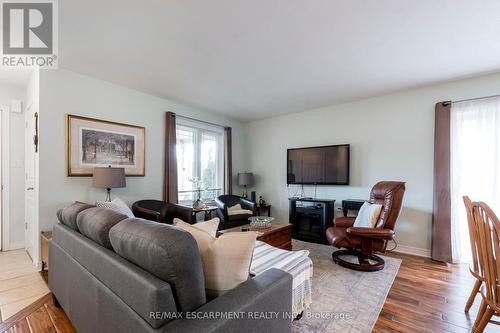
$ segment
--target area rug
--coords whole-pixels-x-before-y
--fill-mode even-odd
[[[314,266],[312,285],[312,303],[309,309],[305,311],[302,318],[293,322],[293,332],[314,332],[369,333],[376,322],[385,300],[399,269],[401,263],[400,259],[385,257],[385,268],[378,272],[360,272],[344,268],[335,264],[332,259],[331,255],[334,249],[330,246],[293,240],[293,250],[308,250]]]

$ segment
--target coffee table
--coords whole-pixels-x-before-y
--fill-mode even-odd
[[[257,240],[264,242],[274,247],[282,249],[292,251],[292,237],[293,225],[288,223],[282,223],[275,221],[271,222],[271,226],[265,229],[256,229],[250,228],[249,224],[219,231],[218,234],[219,235],[230,232],[242,232],[242,228],[247,228],[258,233]]]

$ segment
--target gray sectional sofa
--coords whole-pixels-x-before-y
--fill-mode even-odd
[[[200,255],[194,238],[188,233],[170,225],[125,216],[110,210],[80,203],[76,203],[58,212],[59,223],[55,225],[49,248],[50,267],[49,274],[49,286],[58,302],[68,316],[78,332],[243,332],[291,332],[291,320],[287,315],[292,306],[292,276],[280,270],[271,269],[258,276],[249,279],[231,291],[213,300],[207,300],[205,295],[203,270]]]

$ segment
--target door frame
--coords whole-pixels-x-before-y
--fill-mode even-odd
[[[35,267],[40,271],[42,267],[40,241],[40,231],[39,208],[39,185],[40,187],[39,178],[39,158],[40,146],[38,150],[32,157],[34,164],[34,194],[34,214],[32,240],[33,247],[32,260]],[[25,117],[27,113],[27,110],[31,108],[34,114],[36,113],[40,114],[39,98],[40,94],[39,90],[40,88],[40,74],[39,70],[34,70],[28,86],[24,111]],[[26,178],[26,165],[31,162],[25,156],[25,180]],[[40,124],[40,116],[38,119],[38,124]],[[30,136],[29,140],[31,141],[32,137]],[[25,150],[26,146],[27,142],[25,142]],[[26,220],[26,214],[25,216],[25,222]]]
[[[27,146],[34,144],[31,140],[31,133],[26,132],[31,128],[28,126],[28,122],[32,121],[36,121],[34,117],[35,113],[35,104],[31,102],[28,102],[24,110],[25,122],[25,172],[25,181],[24,185],[25,193],[25,218],[24,233],[25,237],[24,241],[26,250],[28,254],[37,268],[40,269],[41,265],[39,245],[39,234],[38,209],[39,205],[38,200],[38,153],[33,150],[33,155],[28,156],[28,151],[26,151]],[[33,209],[34,211],[32,224],[32,234],[28,233],[27,224],[27,212],[29,208],[26,204],[26,191],[27,169],[27,165],[33,162],[34,182],[31,186],[33,187]],[[32,247],[32,252],[30,253],[27,247],[29,242]],[[33,118],[28,118],[30,111]],[[27,237],[29,237],[30,241],[27,241]]]
[[[10,143],[10,106],[0,106],[1,128],[1,146],[0,150],[1,158],[1,183],[3,187],[1,197],[1,239],[1,250],[6,251],[10,249],[10,155],[9,151]]]

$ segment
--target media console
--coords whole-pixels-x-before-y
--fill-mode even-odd
[[[324,244],[328,244],[325,233],[327,228],[333,225],[334,211],[334,206],[335,200],[327,199],[299,198],[289,198],[289,220],[293,227],[293,238],[306,241]]]

